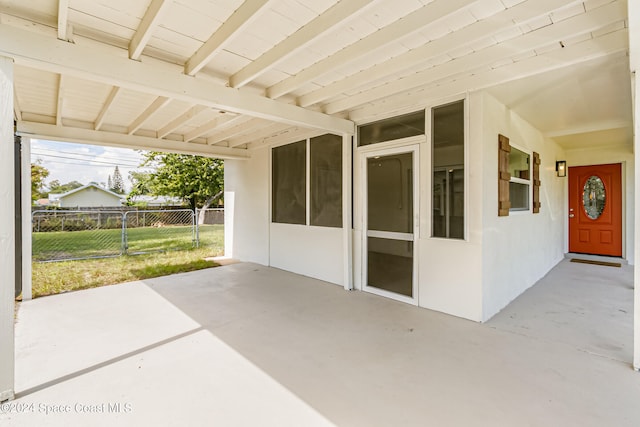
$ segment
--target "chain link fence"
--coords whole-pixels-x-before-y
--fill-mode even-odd
[[[32,213],[32,247],[33,261],[40,262],[112,257],[162,251],[183,250],[201,246],[223,247],[221,230],[224,222],[224,209],[209,209],[203,212],[184,209],[174,210],[138,210],[128,211],[82,210],[69,211],[57,210],[37,210]],[[198,223],[199,217],[202,223]]]

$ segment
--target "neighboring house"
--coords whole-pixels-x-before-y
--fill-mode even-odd
[[[16,17],[0,24],[0,86],[17,90],[0,92],[0,129],[10,129],[15,116],[18,136],[204,155],[225,159],[225,249],[227,256],[292,271],[340,285],[480,322],[486,321],[541,278],[569,252],[612,256],[633,264],[640,263],[636,235],[640,227],[640,189],[635,164],[640,161],[640,102],[640,81],[640,1],[501,0],[468,1],[380,0],[372,2],[307,0],[234,3],[233,7],[212,9],[207,1],[185,7],[179,2],[118,2],[108,8],[99,2],[76,2],[70,15],[64,1],[19,2],[0,0],[0,5]],[[12,175],[8,172],[0,184],[0,195],[13,192]],[[634,367],[640,370],[640,327],[636,327]],[[0,156],[0,171],[13,169],[12,156]],[[640,326],[640,287],[636,287],[635,320]],[[0,325],[11,325],[13,313],[6,312]],[[12,272],[13,264],[0,261],[0,271]],[[12,234],[12,225],[0,229],[0,236]],[[123,30],[122,19],[140,28]],[[3,352],[11,360],[14,350],[8,345]],[[7,249],[0,259],[11,259]],[[47,23],[59,23],[56,32]],[[0,202],[14,203],[7,195]]]
[[[37,200],[33,202],[33,205],[39,207],[43,207],[50,206],[51,204],[51,199],[49,198],[42,198]]]
[[[144,206],[148,208],[154,208],[173,207],[182,206],[183,202],[180,198],[176,197],[164,196],[159,196],[139,195],[132,198],[130,202],[136,205]]]
[[[49,194],[50,204],[64,208],[69,208],[120,207],[127,197],[103,188],[96,184],[91,183],[62,194]]]

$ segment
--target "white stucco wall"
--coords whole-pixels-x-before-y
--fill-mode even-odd
[[[634,264],[634,237],[635,229],[634,225],[635,193],[635,160],[631,145],[626,147],[618,146],[604,148],[600,148],[577,150],[566,150],[567,167],[603,164],[622,163],[623,222],[623,258],[627,260],[629,264]],[[564,251],[568,252],[568,232],[564,242]],[[565,227],[568,227],[568,220],[565,216]],[[568,199],[565,202],[565,209],[569,210],[567,206]],[[568,191],[568,182],[565,182],[566,191]],[[607,140],[602,143],[606,144]]]
[[[482,117],[481,141],[483,149],[483,179],[485,183],[483,190],[483,243],[482,256],[483,306],[482,321],[487,320],[541,278],[564,257],[565,228],[566,178],[557,178],[555,171],[555,162],[565,158],[565,153],[556,143],[544,137],[538,130],[486,93],[473,95],[481,98],[483,108]],[[540,170],[540,196],[541,206],[540,213],[524,212],[512,212],[507,217],[498,217],[498,154],[498,133],[507,136],[512,144],[540,154],[541,163]]]
[[[482,145],[478,142],[481,123],[482,105],[473,96],[466,99],[465,125],[467,149],[465,160],[466,171],[465,208],[466,225],[465,240],[432,238],[431,233],[432,190],[430,136],[427,141],[425,149],[421,151],[421,219],[419,247],[419,306],[443,312],[475,321],[482,321],[482,196],[483,180]],[[429,121],[430,114],[427,114],[427,129],[431,128]]]
[[[269,150],[255,150],[249,160],[225,160],[224,166],[225,178],[225,255],[241,261],[253,262],[264,265],[269,265],[269,164],[268,160]]]
[[[225,255],[243,261],[249,261],[282,269],[340,285],[344,282],[344,257],[342,228],[316,227],[301,225],[270,223],[270,149],[252,151],[252,157],[248,160],[225,160]]]
[[[115,196],[100,190],[94,187],[89,187],[74,193],[60,199],[60,207],[117,207],[121,206],[121,199]]]
[[[343,285],[343,265],[344,261],[342,235],[342,228],[318,227],[299,225],[271,223],[270,265],[274,267],[337,284]]]

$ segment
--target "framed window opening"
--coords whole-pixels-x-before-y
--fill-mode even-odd
[[[272,148],[271,152],[272,158],[271,166],[272,186],[272,222],[279,223],[306,225],[307,221],[306,207],[307,203],[307,147],[308,143],[305,139],[297,142]]]
[[[467,173],[465,166],[467,162],[467,109],[465,99],[458,100],[431,108],[430,120],[431,138],[431,237],[462,240],[466,239],[467,181]]]
[[[309,184],[309,225],[314,226],[333,227],[342,228],[342,191],[343,173],[342,156],[343,144],[342,137],[331,134],[327,134],[309,139],[309,176],[308,180]]]
[[[343,160],[343,137],[330,134],[320,136],[274,147],[271,150],[271,222],[309,226],[342,228]]]
[[[509,175],[510,173],[509,188],[510,212],[526,211],[530,211],[531,207],[531,176],[532,172],[531,167],[532,152],[519,147],[510,143],[511,149],[509,156]]]
[[[397,115],[358,126],[357,133],[357,146],[362,147],[392,141],[397,141],[425,134],[425,110],[421,109],[412,113]]]

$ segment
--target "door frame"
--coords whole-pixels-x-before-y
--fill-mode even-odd
[[[361,207],[362,213],[361,217],[362,223],[361,254],[361,287],[363,291],[418,306],[419,253],[420,201],[420,144],[425,137],[412,137],[396,141],[390,141],[393,146],[381,147],[377,144],[360,148],[360,176],[361,180],[360,189],[362,203]],[[367,162],[370,157],[412,153],[413,171],[413,261],[412,288],[412,297],[406,296],[367,285],[368,279],[368,237],[379,237],[368,235],[368,173]],[[406,144],[396,144],[401,141]]]

